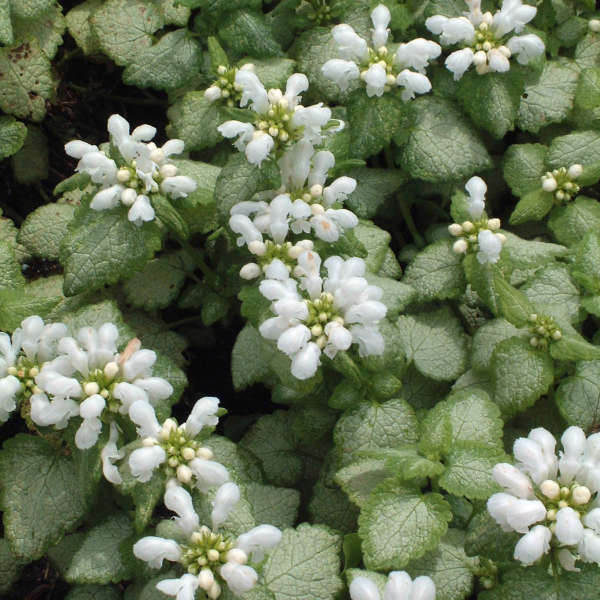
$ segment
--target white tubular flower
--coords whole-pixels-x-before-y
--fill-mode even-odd
[[[36,425],[43,426],[53,426],[57,429],[64,429],[67,425],[70,418],[79,415],[79,404],[73,400],[62,397],[56,397],[51,402],[45,394],[33,394],[30,399],[31,411],[30,415],[32,420]]]
[[[214,428],[218,423],[219,419],[216,414],[219,409],[219,399],[215,397],[201,397],[195,404],[185,424],[186,433],[191,437],[196,437],[204,427],[209,427]]]
[[[173,480],[168,482],[164,498],[164,503],[167,508],[178,515],[174,519],[176,523],[185,534],[189,537],[199,526],[199,517],[194,511],[192,499],[189,493],[182,488]]]
[[[528,499],[533,497],[533,486],[529,478],[521,471],[512,465],[507,463],[500,463],[494,466],[492,473],[494,480],[500,485],[509,493],[519,498]]]
[[[350,85],[352,81],[359,79],[360,75],[358,67],[355,62],[341,59],[329,59],[322,67],[322,72],[324,76],[334,82],[339,87],[341,91],[346,91]]]
[[[371,19],[374,26],[372,33],[372,37],[373,47],[377,49],[387,44],[389,31],[388,26],[391,20],[391,15],[389,10],[384,4],[379,4],[371,13]]]
[[[429,92],[432,86],[430,80],[424,74],[413,72],[405,68],[397,77],[397,84],[404,88],[401,95],[403,101],[414,99],[416,94],[423,94]]]
[[[255,130],[251,124],[234,120],[230,120],[218,126],[217,129],[223,137],[230,138],[238,138],[234,144],[234,145],[239,151],[244,151],[248,143],[252,141]]]
[[[237,245],[240,246],[251,243],[253,241],[263,241],[262,235],[255,225],[246,215],[240,214],[233,214],[230,218],[229,223],[230,229],[241,236],[237,240]]]
[[[179,561],[182,553],[182,549],[176,541],[153,536],[149,536],[138,540],[133,547],[133,552],[136,557],[146,562],[153,568],[161,568],[162,564],[165,559],[175,562]]]
[[[460,79],[469,66],[474,63],[478,74],[482,75],[489,72],[507,72],[510,68],[509,58],[514,54],[520,64],[527,64],[534,58],[541,55],[545,49],[542,40],[532,33],[522,36],[506,37],[513,31],[520,33],[526,24],[535,16],[537,9],[532,6],[522,4],[520,0],[504,0],[501,9],[493,15],[488,12],[482,15],[480,2],[473,0],[465,0],[470,10],[466,17],[452,18],[436,15],[427,19],[426,25],[432,32],[440,35],[440,40],[443,45],[460,44],[463,48],[452,53],[446,60],[446,67],[454,73],[454,80]]]
[[[211,513],[211,518],[213,529],[219,528],[226,520],[233,509],[240,499],[240,489],[234,482],[227,482],[222,485],[218,489],[213,502],[213,509]]]
[[[252,110],[259,113],[263,113],[267,111],[269,107],[269,101],[267,96],[267,92],[257,76],[254,72],[245,70],[239,70],[236,74],[235,79],[235,83],[239,85],[242,91],[242,96],[240,102],[241,107],[249,106]]]
[[[335,25],[332,31],[332,35],[338,47],[339,51],[343,58],[348,60],[363,61],[368,55],[368,49],[367,42],[357,34],[351,26],[345,24]]]
[[[484,180],[478,176],[474,176],[467,181],[465,188],[469,196],[467,200],[467,209],[472,219],[477,220],[482,217],[485,207],[485,198],[487,190],[487,186]]]
[[[382,96],[385,90],[385,87],[387,83],[387,76],[386,69],[381,64],[377,63],[370,66],[363,76],[363,78],[366,84],[366,92],[368,97],[377,96]]]
[[[186,573],[181,578],[175,579],[166,579],[157,583],[156,587],[159,591],[168,596],[174,597],[178,600],[194,600],[199,584],[198,577],[188,573]]]
[[[564,451],[560,453],[560,461],[556,456],[556,440],[552,434],[543,428],[532,429],[527,438],[519,438],[514,443],[513,452],[518,461],[516,468],[503,463],[496,465],[493,470],[493,476],[509,493],[494,494],[487,502],[488,512],[503,530],[527,533],[515,547],[515,558],[526,565],[534,564],[548,550],[552,534],[557,538],[554,546],[561,548],[559,559],[565,569],[576,571],[575,560],[596,562],[593,558],[596,547],[600,551],[600,509],[591,501],[596,489],[589,487],[589,475],[600,461],[600,437],[591,436],[586,440],[584,432],[579,427],[569,427],[561,437]]]
[[[93,197],[89,207],[95,210],[105,210],[114,208],[121,204],[129,208],[128,219],[138,226],[154,219],[155,213],[151,203],[151,195],[160,192],[172,198],[182,198],[195,190],[197,185],[194,180],[186,176],[177,176],[177,167],[168,161],[168,157],[183,152],[184,144],[182,140],[169,140],[160,148],[150,141],[156,133],[156,129],[149,125],[141,125],[135,128],[131,134],[129,123],[119,115],[110,115],[107,126],[112,142],[119,150],[118,164],[97,148],[80,141],[69,142],[65,147],[66,153],[80,159],[76,170],[90,175],[93,183],[101,185]]]
[[[239,536],[236,542],[236,547],[244,551],[247,556],[254,562],[258,563],[262,561],[265,554],[279,544],[282,534],[278,528],[267,524],[258,526]]]
[[[275,144],[273,137],[266,133],[261,131],[255,131],[253,134],[252,140],[248,143],[245,149],[245,153],[248,160],[251,164],[261,165],[263,161],[267,159]]]
[[[359,576],[353,579],[350,585],[349,589],[351,600],[380,600],[380,596],[377,585],[372,581],[366,577]]]
[[[550,547],[550,542],[552,535],[550,529],[542,525],[536,525],[516,543],[514,554],[514,558],[519,561],[524,565],[528,566],[533,564],[538,561],[541,557],[549,551]]]
[[[75,442],[77,447],[83,450],[88,449],[95,445],[97,441],[102,427],[102,423],[99,418],[105,408],[106,402],[104,398],[98,394],[87,397],[80,405],[79,413],[83,420],[75,436]]]
[[[478,235],[479,250],[477,253],[477,261],[482,264],[487,263],[494,263],[498,262],[502,248],[502,242],[499,236],[488,230],[483,230]]]
[[[464,74],[473,63],[474,59],[474,54],[472,48],[465,48],[453,52],[446,58],[445,63],[447,69],[453,73],[455,82],[456,81],[460,80]]]
[[[407,43],[400,44],[396,53],[396,62],[405,67],[413,69],[419,73],[424,74],[429,61],[439,57],[441,53],[441,49],[440,45],[432,41],[421,38],[417,38]]]
[[[258,575],[255,570],[251,567],[233,562],[228,562],[223,565],[220,570],[221,577],[226,581],[228,586],[233,593],[237,595],[241,595],[250,590],[255,586],[258,581]]]
[[[119,472],[118,467],[114,465],[114,461],[121,459],[124,455],[124,451],[118,449],[117,444],[119,436],[119,432],[115,424],[111,422],[110,427],[109,439],[107,443],[101,451],[101,457],[103,468],[103,474],[107,481],[116,485],[120,485],[122,482],[122,478]]]
[[[517,56],[517,62],[523,65],[527,64],[544,53],[545,49],[543,41],[536,34],[528,34],[521,36],[514,36],[508,40],[507,45],[512,54]]]
[[[579,513],[574,510],[570,507],[565,507],[558,510],[556,517],[556,526],[554,533],[558,540],[563,545],[572,546],[577,544],[582,540],[584,528]]]

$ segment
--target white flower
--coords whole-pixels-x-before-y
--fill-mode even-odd
[[[196,189],[197,183],[189,177],[177,175],[177,167],[169,162],[169,157],[184,151],[184,141],[176,139],[169,140],[160,148],[150,141],[156,133],[156,129],[148,124],[137,126],[130,135],[130,124],[120,115],[114,114],[109,117],[107,126],[112,142],[118,149],[120,155],[118,164],[95,146],[76,140],[65,144],[65,150],[68,155],[80,159],[76,171],[88,173],[95,184],[99,184],[100,188],[93,197],[89,207],[95,210],[105,210],[114,208],[120,204],[129,208],[128,219],[138,226],[155,218],[155,212],[150,201],[151,195],[160,192],[174,199],[185,197]]]
[[[134,450],[130,455],[128,461],[132,475],[142,483],[150,480],[155,469],[162,465],[166,468],[167,477],[175,477],[182,483],[197,487],[206,492],[210,487],[221,485],[230,478],[227,469],[219,463],[211,460],[212,456],[210,449],[202,446],[196,438],[205,427],[213,428],[218,422],[217,414],[219,402],[215,397],[203,397],[196,402],[186,422],[180,426],[173,418],[167,419],[162,425],[158,423],[153,407],[145,400],[137,400],[129,408],[129,417],[137,426],[138,435],[143,439],[143,446]]]
[[[381,96],[395,86],[405,87],[401,96],[404,101],[412,99],[415,95],[428,92],[432,86],[424,74],[428,62],[441,54],[441,48],[437,43],[419,38],[403,44],[394,52],[386,46],[389,34],[388,26],[391,19],[390,10],[381,3],[371,12],[371,19],[374,26],[372,33],[372,48],[347,24],[336,25],[331,32],[337,45],[341,58],[331,59],[322,66],[322,73],[337,84],[343,92],[347,90],[351,83],[360,77],[366,83],[366,92],[369,97]],[[415,69],[416,73],[408,69]]]
[[[513,31],[520,33],[528,22],[533,19],[537,11],[536,7],[522,4],[521,0],[504,0],[501,9],[493,15],[489,12],[482,14],[479,1],[466,0],[469,10],[464,17],[450,18],[438,14],[427,19],[425,24],[430,31],[439,35],[441,43],[446,46],[460,44],[463,48],[450,53],[445,63],[448,69],[454,73],[454,79],[459,80],[471,64],[475,64],[477,73],[482,74],[489,72],[507,72],[510,67],[509,57],[516,54],[519,64],[527,64],[545,51],[544,42],[534,34],[506,38]]]
[[[247,106],[257,114],[253,124],[236,121],[227,121],[217,128],[224,137],[237,138],[234,144],[238,150],[244,151],[249,162],[258,165],[270,157],[273,151],[277,153],[300,140],[305,140],[313,144],[320,143],[326,133],[324,129],[331,119],[331,110],[320,103],[306,107],[301,104],[301,93],[308,89],[308,80],[304,74],[298,73],[292,74],[287,81],[285,93],[278,89],[266,90],[256,75],[252,71],[238,70],[235,76],[235,83],[242,91],[240,104],[243,108]]]
[[[498,262],[502,248],[502,242],[500,237],[489,230],[483,230],[478,235],[479,250],[477,253],[477,261],[482,264],[487,263],[494,263]]]
[[[167,486],[164,500],[166,507],[176,513],[174,520],[186,541],[184,546],[173,540],[151,536],[140,539],[133,547],[134,555],[155,568],[160,568],[164,559],[180,563],[188,572],[179,579],[163,580],[156,585],[159,590],[185,600],[192,597],[199,586],[211,599],[220,596],[220,588],[217,578],[225,582],[234,594],[241,594],[253,588],[258,581],[258,573],[245,563],[250,559],[258,561],[279,543],[281,532],[276,528],[269,525],[261,525],[243,534],[235,541],[221,533],[219,529],[239,500],[240,492],[235,483],[227,482],[217,491],[213,505],[213,530],[204,525],[200,526],[199,518],[194,509],[191,495],[172,480]],[[199,567],[200,558],[205,566]]]
[[[263,322],[259,329],[263,336],[277,341],[278,348],[292,358],[292,374],[299,379],[305,379],[314,375],[319,365],[321,350],[330,358],[334,358],[338,351],[347,350],[353,342],[358,344],[360,356],[383,353],[383,339],[376,326],[386,315],[386,306],[379,301],[382,295],[381,288],[370,286],[364,277],[365,267],[363,260],[355,258],[345,261],[339,257],[330,257],[323,263],[329,275],[324,281],[320,275],[321,260],[318,254],[312,251],[306,251],[298,257],[298,265],[293,273],[299,279],[301,289],[306,291],[308,298],[304,298],[298,291],[296,281],[287,276],[280,281],[265,279],[258,288],[266,298],[273,300],[272,310],[278,315]]]
[[[487,186],[483,179],[477,176],[473,176],[467,181],[465,188],[468,193],[467,206],[468,211],[472,219],[476,220],[481,218],[483,214],[485,206],[485,197],[487,190]]]
[[[574,563],[578,559],[589,562],[596,562],[600,555],[596,550],[600,550],[600,511],[591,500],[592,494],[598,491],[589,478],[589,473],[595,470],[600,461],[599,448],[600,439],[592,435],[586,440],[584,432],[579,427],[569,427],[561,438],[564,450],[557,461],[555,450],[556,441],[550,432],[542,428],[533,429],[527,438],[519,438],[514,442],[513,453],[518,462],[516,467],[502,463],[493,468],[493,478],[509,492],[495,493],[487,502],[488,511],[494,520],[506,531],[516,531],[525,534],[516,545],[514,557],[526,565],[532,564],[549,551],[552,536],[556,536],[556,545],[561,547],[559,559],[565,569],[577,571]]]
[[[367,577],[361,576],[354,578],[351,583],[349,588],[351,600],[435,600],[436,594],[435,584],[431,578],[426,576],[420,576],[412,580],[410,576],[404,571],[390,571],[384,590],[383,597],[381,599],[377,585]]]

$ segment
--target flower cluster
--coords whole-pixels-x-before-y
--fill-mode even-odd
[[[468,194],[467,203],[467,210],[473,220],[464,222],[460,224],[456,223],[449,225],[448,230],[451,235],[458,238],[453,247],[453,251],[458,254],[475,253],[478,261],[482,264],[487,263],[496,263],[499,259],[502,247],[507,238],[499,231],[501,223],[499,219],[495,218],[488,219],[484,212],[485,206],[485,195],[487,191],[487,185],[480,177],[474,176],[466,183],[465,188]]]
[[[557,341],[562,339],[562,332],[555,322],[554,318],[550,316],[540,315],[533,313],[529,317],[529,329],[531,334],[530,341],[531,346],[537,348],[546,349],[551,341]]]
[[[94,184],[99,186],[89,206],[95,210],[104,210],[114,208],[120,204],[128,208],[128,220],[138,225],[154,220],[156,214],[151,201],[153,195],[161,194],[175,199],[185,197],[196,189],[197,183],[190,177],[179,175],[177,167],[168,160],[171,155],[180,154],[184,149],[184,141],[177,139],[169,140],[160,148],[150,141],[156,135],[156,128],[146,124],[138,126],[130,134],[130,125],[122,116],[116,114],[109,116],[108,125],[111,145],[110,158],[104,150],[80,140],[69,141],[65,146],[65,150],[68,155],[79,160],[76,171],[88,174]]]
[[[200,520],[194,509],[191,495],[172,480],[168,485],[164,498],[165,507],[177,514],[175,521],[180,533],[176,540],[150,536],[140,539],[133,547],[134,555],[154,568],[160,568],[165,559],[180,564],[186,572],[180,578],[162,580],[156,586],[158,590],[179,600],[193,600],[198,589],[202,589],[211,600],[219,598],[224,582],[235,595],[244,594],[254,587],[258,580],[258,573],[248,562],[256,565],[264,559],[265,553],[273,549],[281,539],[281,531],[272,525],[260,525],[235,538],[223,530],[222,526],[240,498],[240,491],[237,485],[231,482],[224,483],[216,492],[211,515],[211,528],[200,524]]]
[[[583,167],[579,164],[573,164],[568,168],[562,167],[546,173],[541,177],[542,189],[546,192],[554,193],[554,198],[557,203],[561,203],[569,201],[579,192],[580,186],[575,181],[583,172]]]
[[[497,464],[493,470],[494,479],[507,491],[494,494],[488,501],[487,506],[489,513],[504,531],[516,531],[524,534],[515,547],[514,558],[525,565],[532,565],[552,550],[565,570],[576,570],[575,561],[600,563],[600,509],[596,495],[600,490],[600,433],[593,434],[586,438],[582,429],[573,425],[565,431],[561,438],[563,449],[558,458],[555,453],[556,439],[546,430],[542,428],[533,429],[526,438],[519,438],[514,443],[513,452],[517,462],[516,466],[506,463]]]
[[[379,301],[383,293],[379,287],[369,285],[365,277],[365,262],[359,258],[344,260],[338,256],[329,257],[323,264],[329,273],[325,279],[321,278],[321,258],[315,251],[306,251],[298,257],[298,264],[293,273],[297,280],[291,277],[285,265],[274,262],[270,271],[271,278],[261,281],[259,289],[263,296],[272,301],[272,311],[277,315],[263,322],[259,329],[264,338],[277,340],[277,348],[292,358],[291,373],[299,379],[306,379],[314,375],[319,365],[322,350],[329,358],[334,358],[338,351],[348,350],[352,343],[358,343],[360,356],[382,354],[384,347],[383,339],[377,328],[378,323],[386,316],[386,306]]]
[[[181,483],[194,486],[205,492],[211,487],[220,485],[229,480],[228,470],[219,463],[212,460],[213,452],[207,447],[203,446],[197,438],[202,430],[204,434],[207,428],[214,428],[218,422],[219,399],[212,397],[203,397],[196,402],[185,423],[180,425],[172,418],[167,418],[161,426],[157,420],[154,409],[151,404],[141,400],[134,402],[129,409],[129,417],[137,426],[138,435],[142,438],[142,446],[132,451],[128,459],[129,468],[133,476],[140,482],[146,482],[150,480],[155,470],[162,465],[167,479],[175,478]]]
[[[374,28],[372,32],[372,47],[347,24],[338,24],[331,30],[341,57],[327,61],[322,67],[323,74],[338,85],[343,92],[348,88],[352,81],[360,79],[365,82],[367,96],[380,96],[396,87],[404,88],[401,95],[403,101],[407,101],[414,98],[416,94],[423,94],[431,91],[431,84],[425,73],[428,62],[441,54],[441,48],[437,43],[420,38],[401,44],[395,51],[388,47],[389,25],[391,18],[389,9],[381,3],[371,12],[371,18]]]
[[[478,74],[484,74],[490,72],[505,72],[510,70],[510,56],[516,56],[518,63],[524,65],[543,54],[545,49],[543,41],[535,34],[516,35],[509,37],[511,32],[520,33],[535,16],[537,11],[536,7],[522,4],[521,0],[503,0],[501,9],[494,14],[481,12],[481,0],[465,0],[470,10],[464,16],[451,18],[441,15],[435,15],[427,19],[425,25],[433,33],[439,36],[443,46],[461,45],[461,49],[453,51],[446,59],[445,65],[454,75],[454,80],[459,80],[473,63]]]
[[[393,571],[389,573],[387,581],[384,588],[383,596],[383,600],[435,600],[436,594],[436,589],[433,580],[427,576],[420,576],[411,581],[409,574],[404,571]],[[349,588],[351,600],[381,600],[381,596],[377,586],[374,582],[366,577],[360,576],[353,579]]]
[[[22,321],[20,328],[15,329],[12,336],[0,331],[0,422],[5,422],[16,408],[18,398],[29,399],[34,393],[39,393],[40,389],[36,385],[36,379],[43,364],[55,358],[57,354],[57,347],[59,340],[67,335],[67,327],[61,323],[46,324],[39,316],[31,316]]]
[[[288,78],[284,94],[279,88],[266,90],[254,72],[240,69],[236,72],[234,84],[242,90],[240,102],[241,107],[249,106],[256,114],[253,124],[235,120],[226,121],[217,129],[225,138],[236,138],[235,145],[240,151],[244,151],[249,162],[259,165],[272,155],[279,156],[287,149],[300,140],[305,140],[312,145],[320,144],[325,133],[339,130],[343,123],[330,123],[332,111],[321,103],[306,107],[301,104],[301,94],[308,89],[309,84],[306,75],[297,72]]]
[[[230,68],[220,64],[217,69],[218,78],[212,83],[210,87],[205,90],[204,95],[210,102],[214,102],[220,99],[224,100],[228,107],[234,107],[242,99],[241,86],[235,80],[238,68],[234,67]],[[250,62],[240,67],[240,70],[254,72],[254,65]]]

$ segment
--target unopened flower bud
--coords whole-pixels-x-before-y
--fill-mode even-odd
[[[157,440],[151,437],[147,437],[142,440],[142,445],[145,447],[151,447],[157,444]]]
[[[313,204],[311,207],[311,211],[313,215],[318,216],[322,215],[326,212],[323,206],[319,204]]]
[[[557,510],[555,509],[550,509],[549,511],[548,509],[546,516],[547,520],[552,521],[556,520]]]
[[[510,49],[506,46],[503,45],[498,48],[498,49],[501,54],[503,54],[506,58],[510,58],[512,54]]]
[[[227,562],[234,562],[240,564],[246,564],[248,558],[246,554],[242,549],[238,548],[234,548],[229,550],[226,557]]]
[[[207,556],[208,560],[212,562],[219,560],[219,551],[213,548],[209,550],[208,549]]]
[[[323,329],[321,325],[317,324],[311,327],[311,333],[314,337],[318,337],[323,334]]]
[[[487,41],[483,43],[482,48],[483,46],[483,51],[487,52],[491,50],[492,48],[492,44],[488,41]]]
[[[467,233],[473,231],[474,227],[473,223],[469,221],[466,221],[461,224],[463,231]]]
[[[227,71],[227,67],[223,65],[219,65],[217,69],[217,73],[220,75],[222,75],[226,74]]]
[[[490,218],[492,219],[488,219],[487,224],[488,228],[493,231],[495,231],[499,229],[501,225],[501,222],[499,218]]]
[[[198,576],[198,581],[199,587],[205,591],[209,591],[215,581],[213,571],[209,568],[203,568],[200,572]]]
[[[588,28],[593,32],[600,32],[600,20],[598,19],[591,19],[588,23]]]
[[[177,429],[177,424],[174,419],[168,418],[164,422],[159,433],[159,437],[163,440],[167,440],[170,436],[173,430]]]
[[[189,447],[185,447],[182,451],[182,455],[185,460],[189,461],[196,457],[196,453],[194,449]]]
[[[576,179],[581,176],[583,172],[583,168],[581,164],[574,164],[569,167],[567,173],[570,179]]]
[[[397,81],[395,76],[391,74],[387,74],[389,75],[386,75],[386,81],[387,85],[391,86],[396,85]]]
[[[220,596],[221,592],[221,588],[217,581],[214,581],[210,589],[208,590],[207,595],[210,600],[215,600]]]
[[[164,161],[165,157],[164,153],[161,148],[157,148],[151,152],[150,157],[151,160],[156,163],[159,164]]]
[[[452,224],[448,226],[448,230],[451,235],[456,237],[462,234],[463,233],[463,229],[461,225],[457,223],[452,223]]]
[[[314,244],[312,240],[308,239],[306,239],[298,241],[296,245],[308,251],[313,250],[314,246]]]
[[[468,246],[467,242],[463,239],[459,239],[454,243],[452,248],[455,253],[458,254],[462,254],[466,253]]]
[[[193,473],[191,469],[186,465],[179,465],[176,472],[177,478],[180,482],[185,484],[189,484],[193,477]]]
[[[179,462],[177,458],[173,456],[168,459],[168,463],[170,467],[175,468],[178,466]]]
[[[254,263],[248,263],[244,265],[240,270],[239,274],[242,279],[249,280],[254,279],[260,275],[261,270],[258,264]]]
[[[106,364],[103,370],[104,375],[110,380],[111,380],[117,375],[119,371],[119,367],[117,363],[112,361]]]
[[[166,164],[162,166],[161,165],[159,172],[160,176],[163,178],[173,177],[177,175],[178,170],[176,166],[172,164]]]
[[[557,499],[560,494],[560,486],[556,481],[552,480],[546,480],[541,483],[540,487],[540,491],[541,491],[543,495],[552,500]]]
[[[121,183],[124,183],[130,180],[131,174],[129,170],[124,168],[122,168],[117,171],[117,181]]]
[[[587,504],[591,498],[591,493],[589,489],[585,486],[576,486],[572,492],[572,501],[574,505],[581,506]]]
[[[322,196],[323,190],[323,186],[319,184],[314,184],[310,189],[310,193],[312,197],[317,198],[321,196]]]
[[[562,334],[560,330],[556,329],[552,334],[552,338],[556,341],[560,340],[562,338]]]
[[[94,382],[88,382],[83,385],[83,390],[86,396],[91,396],[99,393],[100,389],[98,383]]]
[[[38,374],[39,376],[39,369],[36,367],[32,367],[29,371],[29,376],[33,378],[37,377]]]
[[[563,190],[558,190],[555,194],[556,198],[561,201],[563,201],[565,198],[565,194]]]
[[[531,337],[529,341],[531,346],[533,347],[537,347],[539,343],[538,338],[534,336],[532,337]]]
[[[248,243],[248,250],[253,254],[257,256],[263,256],[266,252],[266,244],[263,242],[258,240],[254,240]]]
[[[543,178],[542,187],[543,191],[550,192],[554,192],[557,188],[557,183],[554,177],[549,177],[544,179]]]
[[[566,486],[562,486],[564,487],[561,487],[560,492],[562,498],[567,498],[570,496],[571,492],[570,488]]]
[[[478,50],[474,55],[473,59],[473,63],[477,66],[485,65],[487,62],[487,56],[485,52],[481,50]]]

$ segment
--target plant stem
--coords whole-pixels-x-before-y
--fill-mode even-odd
[[[417,229],[411,214],[409,203],[406,199],[399,194],[396,195],[401,213],[407,227],[414,241],[416,246],[420,249],[425,246],[425,241]]]

